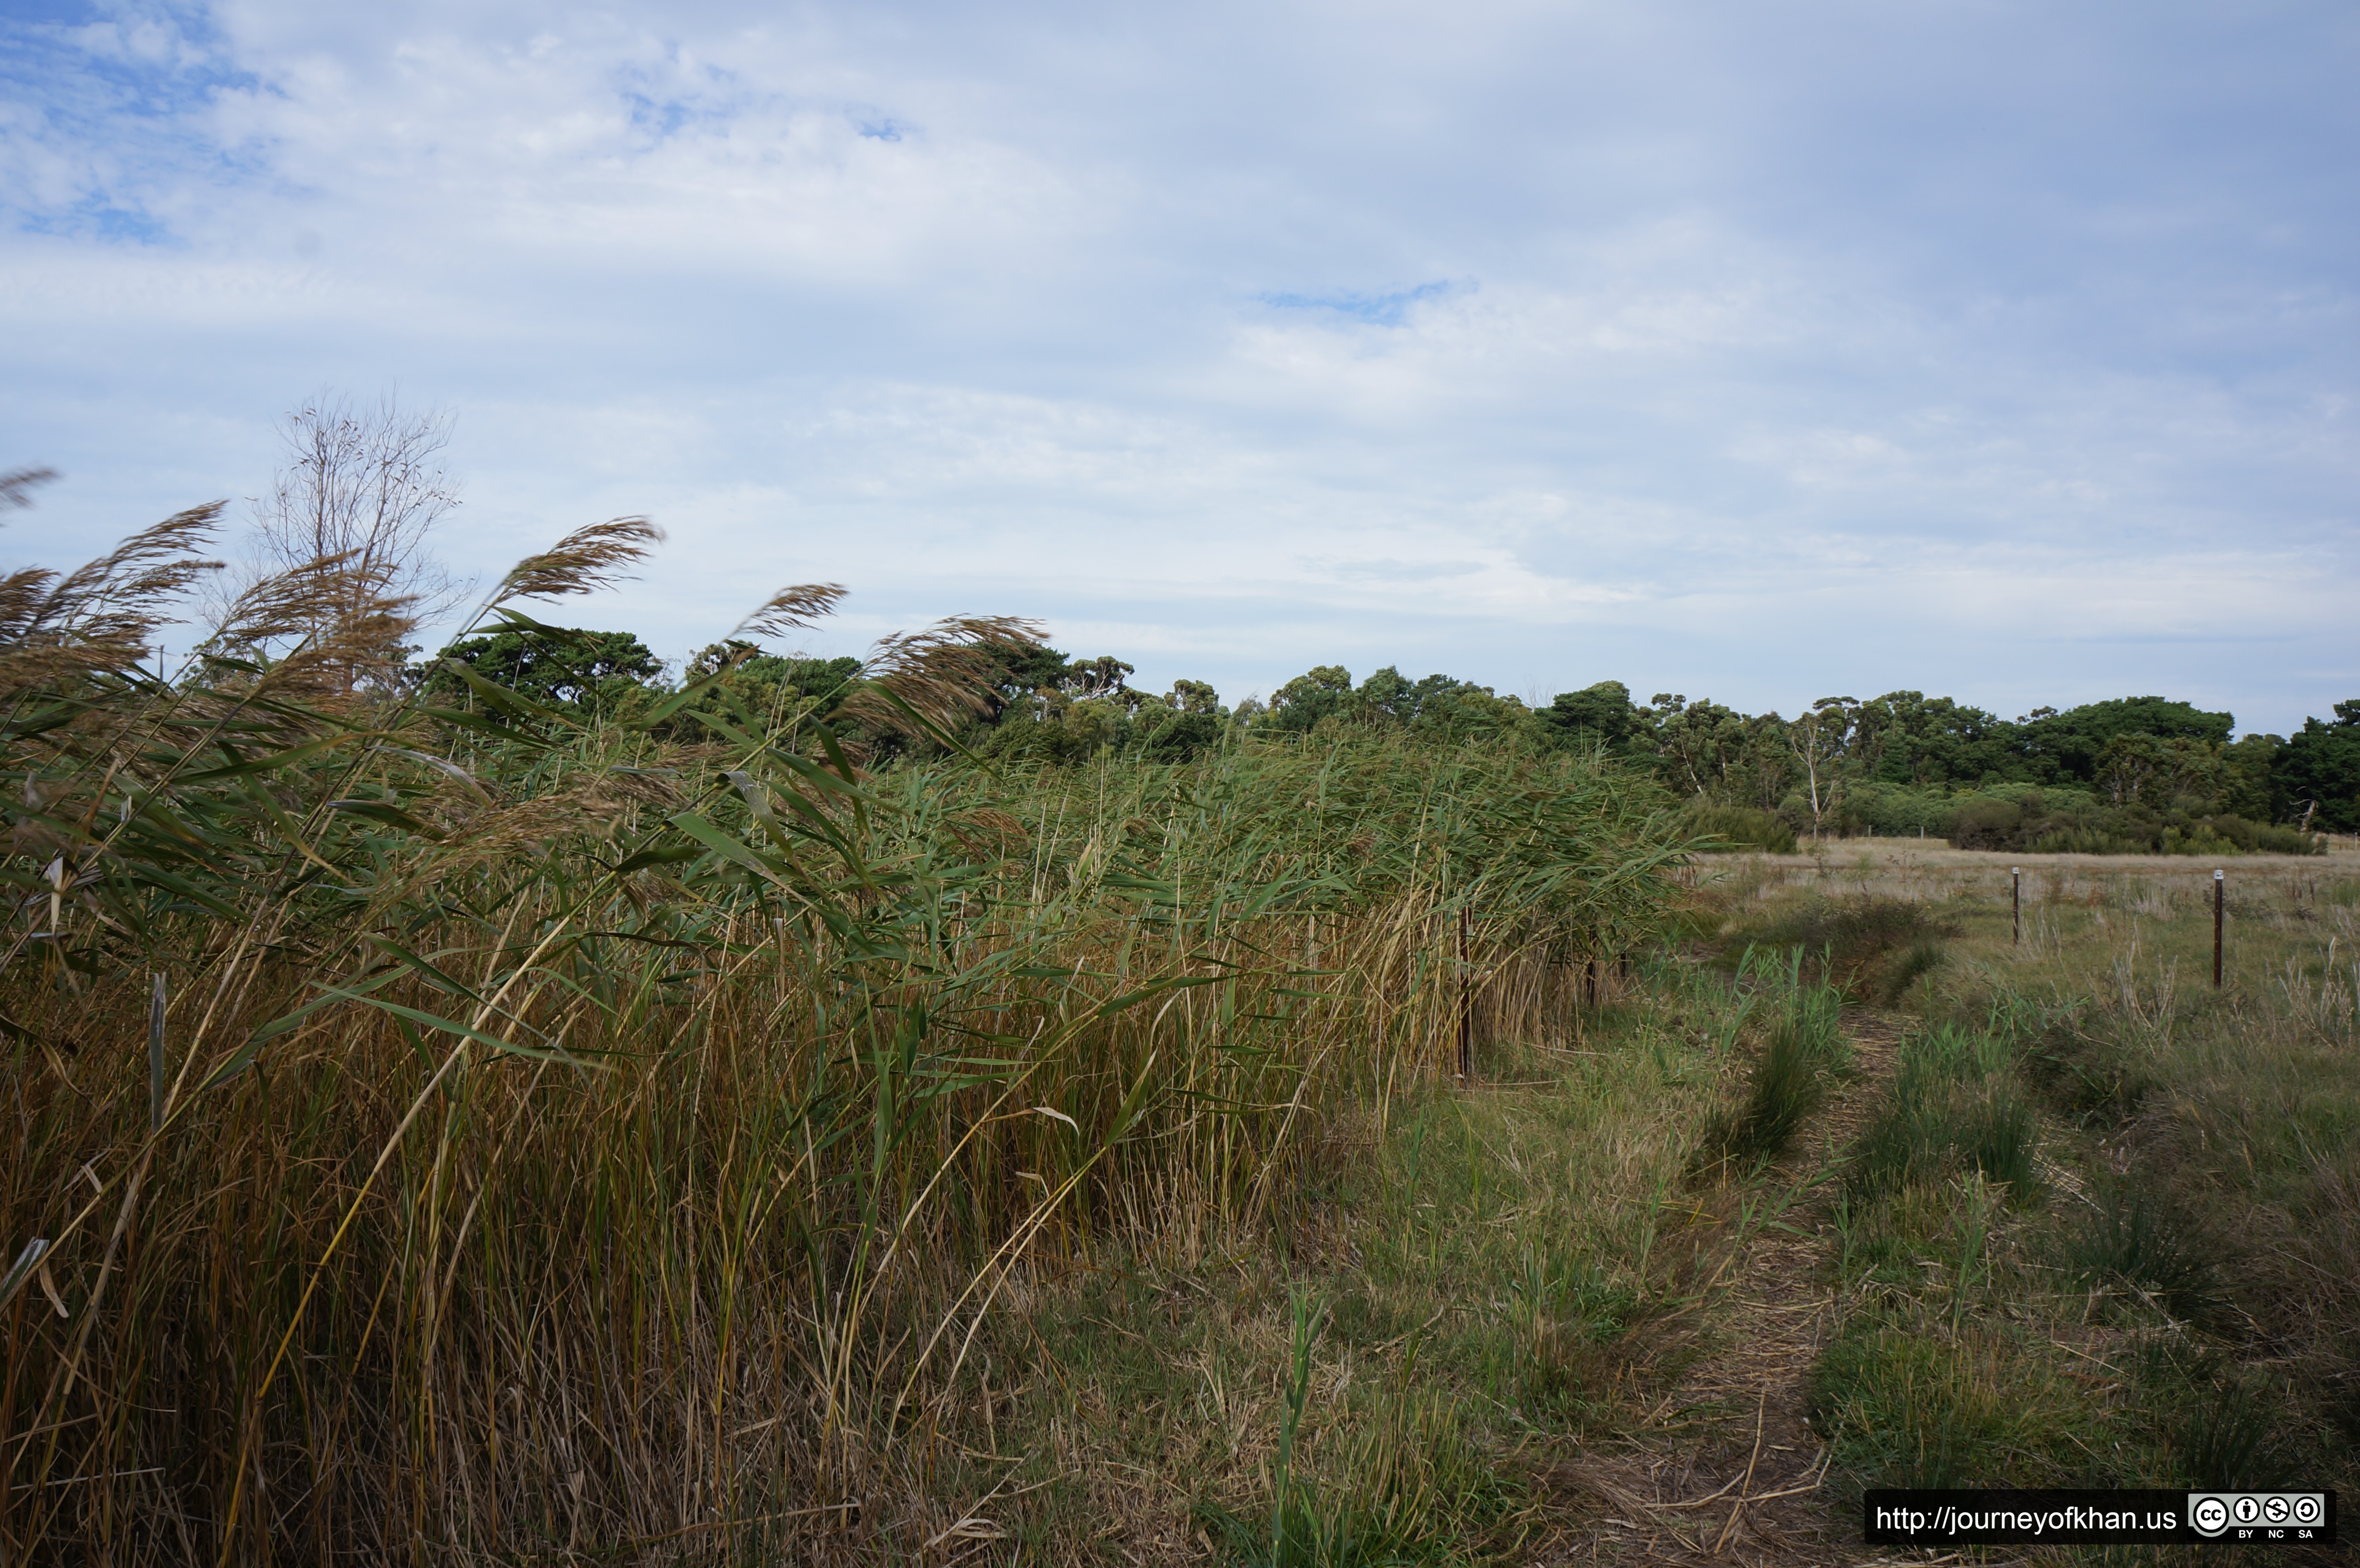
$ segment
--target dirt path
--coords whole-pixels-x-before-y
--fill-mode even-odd
[[[1677,1379],[1622,1453],[1587,1455],[1569,1469],[1566,1481],[1605,1512],[1567,1562],[1742,1564],[1753,1568],[1874,1563],[1878,1553],[1861,1544],[1853,1519],[1831,1513],[1823,1483],[1829,1454],[1806,1420],[1809,1374],[1838,1314],[1827,1280],[1833,1241],[1824,1191],[1807,1195],[1786,1211],[1781,1225],[1761,1225],[1718,1269],[1704,1355]],[[1855,1051],[1858,1075],[1836,1090],[1798,1141],[1798,1149],[1750,1191],[1755,1200],[1797,1188],[1859,1132],[1893,1070],[1899,1031],[1893,1020],[1849,1009],[1844,1021]]]

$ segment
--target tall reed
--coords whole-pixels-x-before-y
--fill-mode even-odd
[[[968,620],[893,641],[853,699],[940,758],[865,766],[807,716],[747,713],[714,684],[611,724],[538,705],[455,667],[471,700],[445,709],[368,685],[364,659],[404,606],[364,602],[366,626],[322,626],[333,561],[276,583],[246,612],[278,658],[213,659],[175,685],[141,672],[142,632],[201,563],[191,526],[150,550],[38,587],[63,600],[8,623],[0,659],[0,751],[16,909],[0,973],[13,1117],[0,1175],[0,1242],[49,1244],[0,1301],[0,1546],[8,1560],[264,1562],[350,1552],[549,1558],[595,1549],[655,1559],[910,1552],[942,1526],[931,1482],[969,1425],[970,1352],[1026,1271],[1114,1247],[1193,1251],[1252,1234],[1286,1198],[1318,1119],[1457,1070],[1461,1023],[1546,1030],[1588,976],[1655,922],[1678,847],[1622,782],[1586,763],[1381,744],[1233,748],[1195,764],[994,774],[945,749],[983,650],[1022,627]],[[523,563],[504,590],[548,594],[613,576],[649,539],[626,518]],[[151,1084],[152,1003],[161,975],[161,1070]],[[799,615],[825,613],[834,591],[788,590]]]

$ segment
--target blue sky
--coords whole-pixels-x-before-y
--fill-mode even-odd
[[[1922,4],[997,5],[97,5],[0,0],[0,466],[46,463],[67,474],[0,536],[0,564],[62,563],[191,501],[259,495],[276,460],[276,417],[323,387],[451,410],[466,499],[443,540],[455,565],[486,575],[581,521],[644,511],[673,536],[645,580],[567,616],[634,630],[674,658],[719,635],[779,583],[833,578],[854,590],[824,652],[948,612],[1032,615],[1070,652],[1130,659],[1142,685],[1205,678],[1233,700],[1321,663],[1447,671],[1532,697],[1608,679],[1762,709],[1912,687],[2015,713],[2136,691],[2186,696],[2278,732],[2359,691],[2360,11],[2335,4]]]

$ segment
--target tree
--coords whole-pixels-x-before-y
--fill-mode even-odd
[[[2043,709],[2022,722],[2020,747],[2037,782],[2055,782],[2069,779],[2090,784],[2096,779],[2099,756],[2109,741],[2125,735],[2148,735],[2166,741],[2176,738],[2226,743],[2234,723],[2231,713],[2200,711],[2189,703],[2152,695],[2103,701],[2059,713]]]
[[[1638,718],[1627,687],[1620,681],[1604,681],[1574,692],[1557,693],[1548,708],[1539,711],[1539,716],[1554,736],[1566,743],[1590,745],[1619,750],[1631,735]]]
[[[1299,733],[1311,731],[1324,717],[1348,712],[1353,705],[1354,691],[1350,673],[1342,666],[1323,666],[1291,680],[1271,695],[1269,724],[1278,730]]]
[[[1794,760],[1787,740],[1787,723],[1774,711],[1743,720],[1727,762],[1719,793],[1729,802],[1748,801],[1765,812],[1775,811],[1790,790],[1794,777]]]
[[[1747,803],[1765,811],[1774,811],[1784,798],[1793,775],[1786,722],[1775,711],[1750,717],[1710,700],[1688,701],[1679,694],[1658,693],[1649,710],[1636,710],[1633,747],[1653,750],[1657,771],[1669,787],[1698,798],[1727,804]]]
[[[446,412],[405,413],[390,395],[371,408],[340,396],[325,395],[286,416],[282,436],[289,462],[276,473],[270,492],[254,502],[258,541],[265,554],[282,568],[297,567],[320,557],[350,554],[357,572],[380,576],[397,592],[440,597],[453,586],[426,550],[429,533],[459,503],[458,489],[440,463],[453,422]]]
[[[1301,733],[1346,724],[1379,729],[1398,728],[1451,744],[1525,730],[1531,724],[1530,711],[1517,699],[1497,697],[1490,688],[1437,672],[1412,682],[1392,665],[1374,671],[1356,689],[1349,670],[1340,666],[1320,666],[1284,684],[1273,695],[1261,726],[1285,733]],[[1240,703],[1237,715],[1243,719],[1255,710],[1251,703]]]
[[[1207,713],[1179,713],[1167,719],[1148,740],[1147,755],[1152,760],[1184,762],[1204,750],[1218,744],[1223,731],[1219,720]]]
[[[750,723],[765,730],[798,715],[828,722],[837,707],[851,695],[864,670],[859,659],[847,656],[825,659],[778,656],[765,653],[752,641],[734,637],[700,650],[688,660],[684,672],[692,681],[719,677],[683,707],[683,727],[692,727],[694,715],[712,713],[737,725]],[[827,726],[841,737],[856,734],[856,725],[835,721]]]
[[[1526,729],[1532,723],[1531,713],[1517,697],[1498,697],[1489,687],[1437,675],[1418,683],[1416,709],[1410,724],[1412,734],[1452,745],[1505,740]]]
[[[2283,781],[2276,778],[2278,760],[2287,743],[2281,736],[2266,734],[2246,734],[2226,748],[2222,789],[2223,804],[2227,811],[2248,821],[2262,823],[2277,822],[2284,814]]]
[[[1682,694],[1658,692],[1652,698],[1650,709],[1636,715],[1643,728],[1641,741],[1654,752],[1658,771],[1669,788],[1685,794],[1710,799],[1721,790],[1750,753],[1749,720],[1731,708],[1702,699],[1691,702]],[[1775,714],[1765,717],[1777,724]]]
[[[287,415],[281,431],[286,458],[266,495],[253,499],[255,561],[244,579],[224,590],[217,611],[264,577],[310,572],[323,584],[314,610],[300,618],[300,634],[317,643],[338,640],[340,681],[347,691],[399,669],[410,649],[402,641],[417,623],[449,610],[464,591],[429,550],[430,534],[458,502],[458,488],[440,463],[451,434],[452,418],[439,411],[406,413],[390,395],[371,407],[326,393]]]
[[[572,629],[552,632],[510,628],[464,638],[443,648],[440,659],[458,661],[486,681],[548,706],[575,706],[604,714],[630,689],[643,685],[661,675],[662,665],[637,637],[628,633]],[[469,691],[464,681],[439,663],[426,678],[429,693],[458,697]],[[505,722],[505,715],[490,713],[495,722]]]
[[[1347,713],[1367,723],[1381,724],[1391,723],[1407,724],[1415,719],[1424,695],[1429,694],[1433,681],[1444,678],[1429,677],[1426,682],[1415,682],[1401,674],[1396,666],[1386,666],[1370,674],[1335,712]],[[1420,691],[1421,684],[1429,688],[1428,693]]]
[[[2151,735],[2125,734],[2112,736],[2099,751],[2093,762],[2093,780],[2101,793],[2119,809],[2144,799],[2149,792],[2149,781],[2158,768],[2157,746]]]
[[[2030,776],[2020,751],[2018,728],[1984,711],[1944,698],[1928,699],[1917,691],[1896,691],[1862,704],[1856,718],[1852,757],[1854,777],[1917,786],[1947,782],[1978,783],[1987,779]]]
[[[1815,838],[1821,835],[1825,817],[1841,800],[1844,782],[1842,762],[1856,728],[1860,704],[1851,697],[1833,697],[1821,699],[1787,727],[1786,739],[1792,754],[1804,769]]]
[[[1164,699],[1166,704],[1178,713],[1187,714],[1216,714],[1219,709],[1218,692],[1208,683],[1189,680],[1181,680],[1176,681]]]
[[[2307,717],[2302,731],[2289,736],[2277,758],[2276,774],[2288,813],[2312,826],[2338,833],[2360,833],[2360,698],[2334,703],[2332,723]]]
[[[1060,692],[1068,674],[1070,661],[1065,653],[1043,644],[1001,648],[996,652],[986,723],[995,724],[1011,714],[1032,719],[1046,719],[1049,693]]]
[[[1126,681],[1136,668],[1109,655],[1105,655],[1094,659],[1076,661],[1066,667],[1061,684],[1071,693],[1082,700],[1125,697],[1131,693]]]

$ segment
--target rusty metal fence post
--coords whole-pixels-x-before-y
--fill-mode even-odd
[[[2222,988],[2223,982],[2223,941],[2224,873],[2217,867],[2213,872],[2213,950],[2212,982],[2215,989]]]

